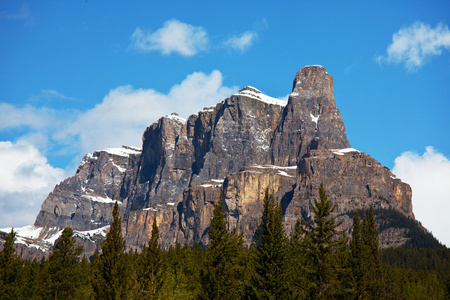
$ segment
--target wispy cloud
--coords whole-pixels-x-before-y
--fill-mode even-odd
[[[132,44],[132,48],[144,52],[159,51],[166,55],[173,53],[177,53],[183,56],[192,56],[207,49],[209,41],[206,31],[202,27],[198,27],[175,20],[170,20],[165,22],[163,27],[153,32],[144,30],[137,28],[131,37]]]
[[[387,56],[377,56],[376,59],[379,63],[383,62],[392,63],[398,63],[405,64],[406,68],[411,71],[415,71],[420,67],[432,56],[440,55],[443,50],[450,49],[450,32],[447,26],[441,23],[434,28],[427,24],[420,22],[416,22],[409,27],[405,27],[393,34],[392,43],[387,47]]]
[[[44,97],[55,99],[68,100],[75,100],[75,98],[69,97],[55,90],[51,89],[46,89],[41,91],[41,95]]]
[[[50,108],[42,107],[38,108],[30,105],[27,105],[23,107],[19,107],[6,103],[0,103],[0,130],[5,129],[13,129],[19,127],[30,127],[36,129],[40,129],[45,128],[51,126],[56,126],[56,123],[59,118],[56,110]]]
[[[35,147],[27,142],[21,141],[14,143],[8,141],[6,142],[0,142],[0,179],[0,227],[12,226],[17,227],[28,225],[33,222],[38,212],[43,201],[51,189],[66,176],[65,172],[48,164],[47,160],[43,154]]]
[[[43,89],[37,94],[32,95],[28,100],[29,102],[34,104],[37,103],[43,103],[48,102],[65,100],[70,101],[76,101],[77,99],[65,95],[53,89]]]
[[[395,159],[395,164],[393,171],[399,178],[411,185],[413,194],[413,210],[416,217],[427,229],[431,230],[437,238],[448,246],[450,246],[450,233],[447,228],[450,228],[450,220],[447,215],[450,210],[450,187],[449,183],[450,173],[450,160],[430,146],[428,146],[422,155],[411,152],[405,152]]]
[[[241,52],[245,52],[248,48],[250,48],[257,39],[258,38],[258,34],[256,32],[252,31],[247,31],[240,35],[231,37],[227,40],[224,43],[225,46]]]

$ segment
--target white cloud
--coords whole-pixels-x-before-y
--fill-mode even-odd
[[[51,89],[44,89],[46,90],[42,90],[40,95],[34,97],[39,98],[50,99],[71,100],[75,100],[75,98],[69,97],[55,90]]]
[[[450,159],[428,146],[424,154],[420,155],[416,153],[408,152],[403,153],[395,159],[395,164],[393,171],[399,178],[411,185],[413,194],[413,210],[416,218],[442,242],[450,247],[450,219],[448,216],[450,209]]]
[[[17,227],[32,224],[40,209],[41,204],[47,195],[57,183],[61,181],[66,175],[64,171],[49,165],[46,158],[32,145],[22,141],[15,143],[8,141],[0,143],[0,227],[12,226]]]
[[[387,57],[379,56],[377,58],[378,62],[386,61],[389,63],[404,63],[407,68],[411,71],[413,71],[424,64],[429,57],[441,54],[443,50],[450,49],[450,32],[447,26],[441,23],[434,28],[421,22],[416,22],[408,27],[403,28],[393,35],[392,41],[387,50]]]
[[[37,128],[41,128],[48,127],[53,125],[57,118],[57,114],[55,110],[43,107],[41,108],[37,108],[30,105],[27,105],[21,108],[5,103],[0,103],[0,129],[8,129],[12,128],[25,126]]]
[[[173,86],[167,95],[151,89],[135,89],[131,86],[122,86],[110,91],[103,101],[92,109],[79,115],[76,121],[71,124],[65,129],[59,132],[55,137],[60,140],[69,139],[65,142],[71,145],[79,144],[82,154],[107,147],[119,147],[123,144],[140,147],[142,142],[141,137],[146,127],[150,125],[160,117],[176,111],[180,116],[186,117],[200,110],[204,107],[214,105],[238,90],[236,86],[231,88],[222,86],[223,77],[221,73],[217,70],[208,75],[200,72],[191,74],[181,83]],[[78,139],[80,143],[73,143],[73,138]]]
[[[253,31],[246,31],[246,32],[239,36],[234,36],[225,41],[225,46],[229,47],[235,50],[242,52],[246,51],[247,49],[251,47],[258,37],[257,33]]]
[[[131,37],[132,43],[132,47],[143,52],[160,51],[165,54],[177,53],[184,56],[192,56],[207,49],[208,43],[208,37],[206,31],[201,27],[196,27],[189,24],[183,23],[177,20],[170,20],[165,22],[163,27],[153,32],[145,32],[141,29],[137,28]]]

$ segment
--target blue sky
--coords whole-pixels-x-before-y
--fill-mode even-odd
[[[450,121],[448,117],[450,88],[450,3],[446,1],[230,1],[213,2],[194,1],[35,1],[3,0],[0,5],[0,209],[0,227],[32,224],[42,202],[58,181],[72,174],[84,153],[107,147],[120,147],[123,143],[141,147],[141,136],[146,127],[163,115],[176,112],[185,117],[207,106],[213,105],[245,86],[252,85],[271,97],[284,98],[290,93],[295,72],[305,65],[320,64],[334,77],[335,98],[344,120],[351,146],[367,153],[397,173],[398,177],[412,185],[414,212],[424,225],[449,245],[450,235],[441,229],[450,226],[440,204],[450,209]]]

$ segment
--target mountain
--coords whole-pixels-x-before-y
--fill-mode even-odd
[[[58,184],[43,203],[34,225],[17,229],[19,238],[16,243],[22,257],[40,257],[49,251],[65,226],[72,227],[78,240],[85,248],[85,254],[91,254],[98,249],[111,221],[111,213],[114,201],[119,203],[123,232],[129,249],[140,249],[149,240],[152,222],[156,218],[160,231],[160,240],[163,247],[183,242],[204,244],[209,242],[208,230],[214,204],[222,193],[229,226],[243,232],[245,244],[250,243],[262,212],[262,201],[267,187],[282,203],[285,228],[290,233],[298,218],[312,219],[311,201],[318,196],[318,186],[322,181],[329,197],[336,205],[336,212],[344,221],[342,226],[351,227],[350,211],[367,209],[372,203],[377,210],[394,210],[406,218],[414,220],[411,199],[411,188],[369,155],[351,148],[340,112],[336,105],[333,92],[333,79],[322,66],[307,66],[297,72],[289,98],[287,102],[272,98],[249,86],[212,107],[208,107],[186,119],[174,114],[161,118],[145,130],[141,149],[125,147],[118,149],[105,149],[85,155],[75,174]],[[408,229],[396,226],[383,226],[380,235],[381,247],[404,245],[409,239]]]

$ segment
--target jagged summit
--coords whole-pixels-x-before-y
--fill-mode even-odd
[[[297,72],[293,83],[293,87],[292,92],[295,93],[295,92],[300,93],[300,92],[305,93],[305,91],[310,91],[310,93],[304,95],[318,95],[329,92],[332,92],[333,88],[333,77],[327,73],[325,68],[321,66],[315,65],[304,67]]]
[[[270,97],[253,87],[248,86],[220,102],[184,119],[175,114],[163,117],[148,127],[143,134],[142,150],[130,147],[104,149],[85,156],[76,173],[58,184],[45,200],[33,227],[22,230],[25,243],[17,244],[23,257],[38,257],[50,248],[64,227],[73,227],[88,256],[97,248],[110,222],[113,203],[118,201],[123,223],[123,232],[128,248],[139,250],[150,238],[152,223],[155,218],[159,227],[161,245],[166,247],[175,243],[209,243],[208,229],[214,205],[222,193],[229,227],[243,232],[245,243],[250,243],[261,215],[265,191],[268,187],[281,202],[286,230],[290,231],[299,217],[311,218],[310,202],[317,197],[318,185],[323,181],[329,197],[337,206],[338,216],[344,219],[344,226],[352,226],[347,214],[356,208],[363,209],[372,203],[377,208],[391,208],[413,219],[410,187],[368,155],[352,149],[346,135],[344,123],[335,102],[333,91],[333,78],[320,66],[308,66],[299,70],[295,76],[293,90],[287,102]],[[399,245],[406,241],[405,231],[388,231],[382,243]]]
[[[350,144],[347,138],[344,123],[339,110],[336,106],[333,91],[333,79],[322,66],[308,66],[301,69],[296,73],[293,90],[289,97],[288,103],[284,111],[271,144],[282,146],[273,146],[271,156],[274,164],[286,166],[296,163],[298,159],[307,154],[310,150],[325,149],[335,149],[350,148]]]
[[[286,106],[287,102],[279,99],[273,98],[264,94],[259,90],[255,88],[250,86],[247,86],[242,89],[236,94],[234,95],[241,96],[245,96],[249,97],[254,98],[263,102],[270,104],[282,106]]]
[[[162,117],[168,119],[183,123],[186,123],[187,121],[187,119],[180,117],[177,113],[173,113],[170,115]]]
[[[262,92],[256,88],[255,88],[251,86],[247,86],[243,88],[238,92],[241,93],[245,91],[248,91],[259,94],[262,94]]]

